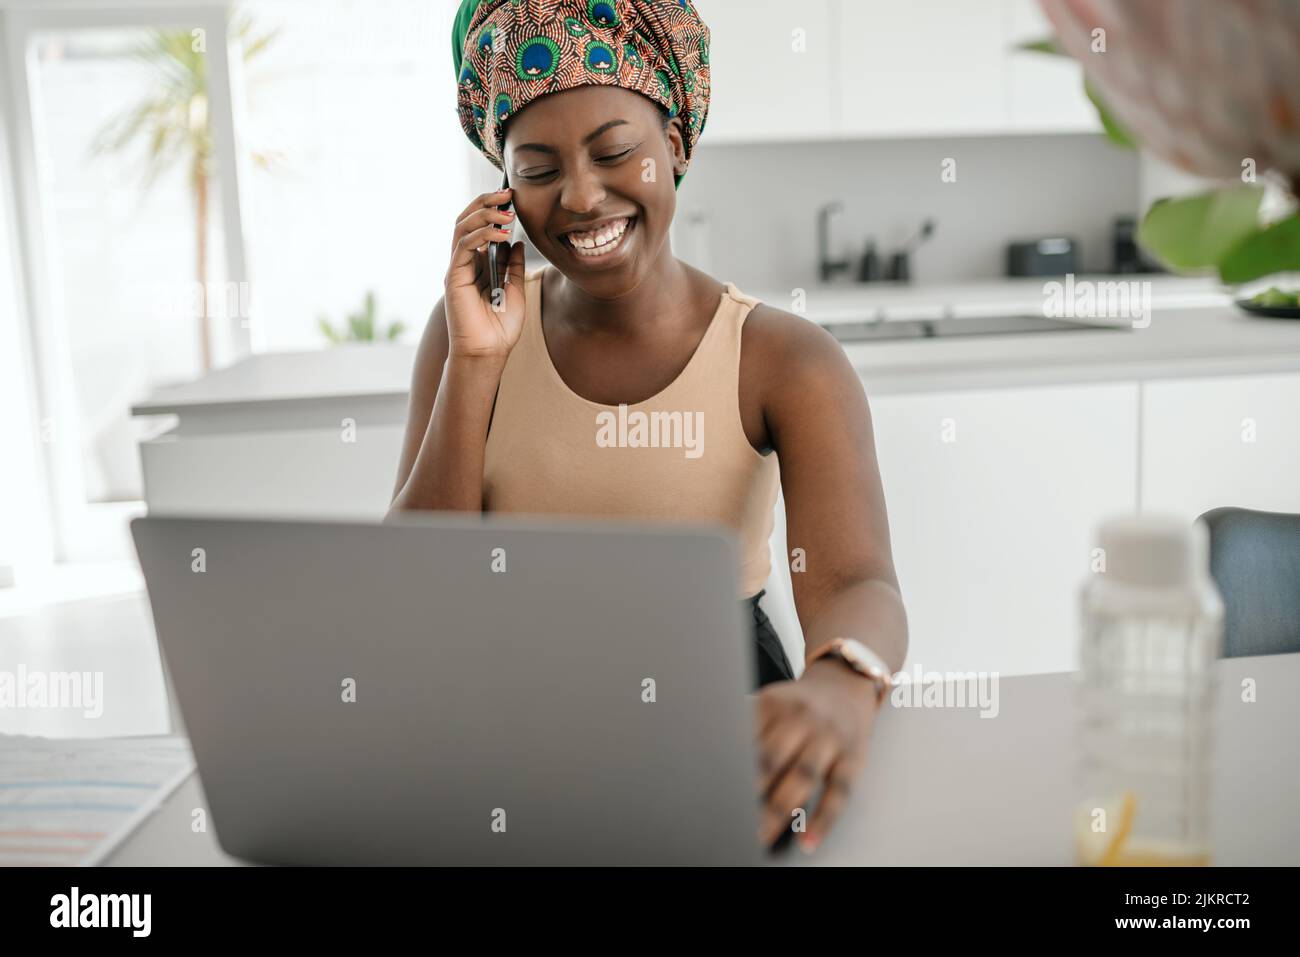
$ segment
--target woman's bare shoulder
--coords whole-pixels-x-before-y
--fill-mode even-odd
[[[827,396],[845,394],[843,390],[855,388],[860,392],[857,376],[840,345],[827,331],[805,317],[759,300],[748,312],[742,329],[739,386],[742,420],[754,447],[761,452],[775,444],[775,426],[824,412],[823,402],[839,400]]]
[[[747,314],[742,333],[742,373],[759,377],[780,376],[788,377],[801,372],[812,374],[847,365],[847,358],[842,348],[832,335],[816,323],[803,316],[759,300]]]

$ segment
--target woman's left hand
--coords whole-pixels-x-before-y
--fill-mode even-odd
[[[877,710],[877,686],[838,660],[827,657],[810,664],[798,680],[767,684],[757,694],[760,795],[764,799],[758,838],[768,847],[790,826],[796,809],[804,809],[807,830],[797,836],[804,850],[811,852],[817,847],[845,806],[850,790],[865,764],[869,738]],[[811,814],[807,804],[819,790],[822,795]]]

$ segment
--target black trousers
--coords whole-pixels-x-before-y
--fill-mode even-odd
[[[743,609],[746,605],[752,613],[752,622],[754,641],[755,689],[772,682],[793,679],[793,671],[780,640],[767,616],[758,604],[765,593],[765,589],[741,602]]]
[[[759,601],[765,595],[765,590],[761,590],[758,594],[742,601],[742,608],[749,606],[752,611],[754,644],[755,690],[771,682],[794,679],[793,670],[772,624],[759,605]],[[772,847],[774,851],[788,846],[794,837],[794,820],[778,838]]]

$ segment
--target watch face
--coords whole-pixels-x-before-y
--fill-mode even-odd
[[[887,666],[872,650],[856,639],[842,639],[838,646],[841,656],[855,670],[880,684],[881,693],[884,694],[891,682]]]
[[[867,650],[860,642],[854,639],[844,639],[840,646],[842,656],[860,670],[870,667],[870,655],[863,653]]]

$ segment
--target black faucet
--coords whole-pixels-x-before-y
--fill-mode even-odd
[[[830,255],[830,215],[843,210],[842,202],[833,201],[819,207],[817,213],[817,240],[819,277],[822,282],[826,282],[838,272],[847,271],[852,264],[847,260],[831,260]]]

